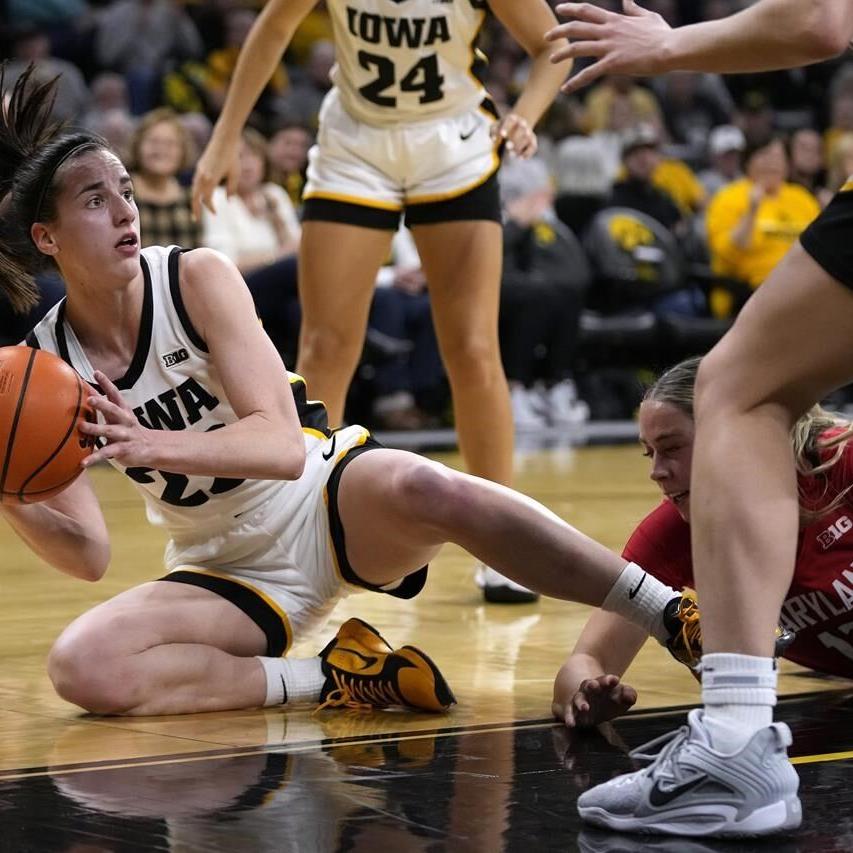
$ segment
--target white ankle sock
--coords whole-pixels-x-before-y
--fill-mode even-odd
[[[659,581],[635,563],[628,563],[612,587],[601,606],[603,610],[608,610],[616,613],[641,627],[663,644],[669,639],[669,631],[664,627],[663,616],[664,608],[671,599],[679,595],[677,591]]]
[[[759,730],[771,724],[773,719],[773,708],[776,703],[777,672],[774,659],[748,655],[725,653],[708,653],[703,656],[701,665],[703,702],[705,706],[703,720],[708,729],[713,747],[723,753],[735,753]]]
[[[269,706],[302,702],[316,703],[319,699],[325,679],[321,666],[323,661],[318,657],[303,659],[295,659],[264,657],[258,656],[266,675],[266,698],[263,706]]]

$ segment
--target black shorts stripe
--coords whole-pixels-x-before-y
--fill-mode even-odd
[[[386,210],[359,204],[324,198],[309,198],[304,201],[302,217],[303,221],[319,221],[334,222],[381,230],[396,231],[399,225],[401,211]]]
[[[476,221],[481,220],[502,222],[499,188],[496,169],[479,184],[461,195],[439,201],[419,203],[407,206],[405,213],[405,222],[407,226],[422,224],[434,224],[453,221]]]
[[[160,578],[158,580],[186,584],[206,589],[222,597],[236,606],[257,624],[264,633],[267,640],[266,657],[280,657],[286,653],[292,642],[288,625],[268,602],[257,592],[240,582],[198,571],[177,570]]]
[[[408,575],[394,589],[384,589],[360,579],[347,559],[343,525],[338,511],[337,498],[342,473],[348,464],[355,458],[365,452],[383,446],[369,435],[367,440],[362,444],[349,450],[346,454],[334,467],[327,482],[327,492],[328,498],[327,507],[331,536],[339,568],[343,577],[348,583],[373,591],[387,594],[402,599],[414,598],[423,588],[426,582],[428,571],[427,565]]]

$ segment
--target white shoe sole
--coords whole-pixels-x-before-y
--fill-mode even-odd
[[[582,819],[596,825],[619,831],[639,833],[657,833],[686,836],[741,837],[753,837],[779,833],[799,827],[802,820],[801,804],[797,795],[785,800],[781,800],[756,810],[740,821],[736,819],[737,811],[731,807],[693,806],[676,809],[661,815],[639,818],[632,816],[615,816],[598,807],[579,807],[579,813]]]

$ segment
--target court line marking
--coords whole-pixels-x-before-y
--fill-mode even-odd
[[[853,758],[853,751],[845,751],[841,752],[802,756],[798,756],[790,759],[792,764],[796,765],[800,764],[804,764],[847,760]]]
[[[281,752],[288,754],[308,752],[323,748],[336,748],[355,745],[368,745],[390,741],[399,742],[439,737],[459,737],[467,734],[490,733],[515,730],[548,728],[562,725],[552,717],[510,723],[482,724],[454,727],[440,727],[418,731],[376,733],[352,737],[323,739],[300,742],[214,749],[195,752],[165,754],[143,757],[73,763],[48,767],[19,768],[0,772],[0,783],[24,779],[108,770],[235,758]],[[626,721],[640,717],[675,715],[698,706],[691,704],[636,710],[622,719]],[[791,763],[812,763],[853,758],[853,751],[794,757]],[[779,699],[785,702],[838,694],[844,691],[830,690],[787,695]]]

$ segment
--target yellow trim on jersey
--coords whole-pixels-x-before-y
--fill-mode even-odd
[[[849,178],[844,184],[837,192],[847,192],[853,190],[853,178]]]
[[[301,382],[305,388],[306,396],[305,404],[310,405],[314,404],[321,405],[325,409],[325,402],[321,400],[312,400],[307,398],[307,383],[303,376],[288,370],[289,382],[292,385],[297,384]],[[302,428],[306,430],[311,428]]]
[[[391,202],[381,202],[374,199],[370,199],[346,194],[335,193],[319,190],[304,194],[303,199],[321,199],[355,204],[399,213],[403,208]]]
[[[328,436],[324,433],[320,431],[310,427],[304,427],[303,425],[302,429],[303,433],[313,436],[320,439],[324,441],[328,439]]]
[[[189,565],[181,565],[173,569],[174,572],[181,571],[214,577],[240,585],[249,590],[266,603],[280,618],[285,632],[286,641],[282,657],[286,656],[293,642],[293,633],[289,618],[284,610],[268,595],[248,582],[231,574]]]
[[[484,184],[498,169],[500,165],[500,160],[496,150],[492,151],[492,165],[489,171],[484,176],[461,188],[451,191],[443,193],[438,193],[422,196],[413,196],[407,197],[407,204],[423,204],[448,200],[459,197]]]

